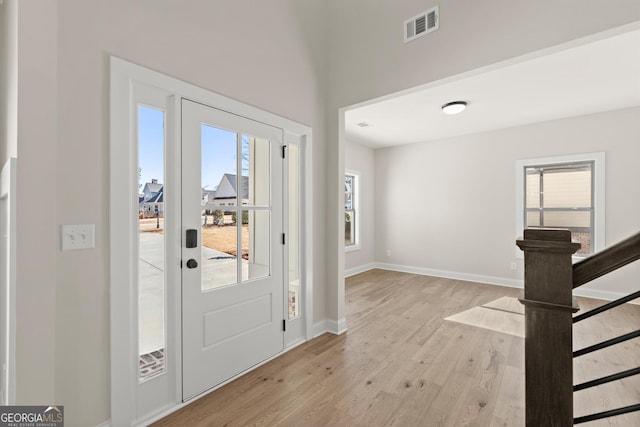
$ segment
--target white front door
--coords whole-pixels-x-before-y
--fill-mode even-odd
[[[223,382],[282,351],[284,338],[283,247],[282,158],[283,130],[197,103],[182,99],[182,304],[183,400],[187,400]]]

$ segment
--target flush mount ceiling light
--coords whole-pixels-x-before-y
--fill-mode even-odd
[[[441,106],[443,113],[453,115],[453,114],[457,114],[461,112],[466,108],[467,104],[467,102],[463,101],[454,101],[445,104]]]

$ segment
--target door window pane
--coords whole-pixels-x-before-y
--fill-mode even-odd
[[[246,135],[242,135],[242,185],[243,205],[258,206],[269,206],[270,202],[270,141],[265,139],[257,138]]]
[[[138,334],[139,360],[139,380],[146,380],[165,371],[165,347],[166,343],[165,326],[165,311],[164,248],[165,244],[164,233],[164,145],[165,141],[164,128],[164,111],[140,105],[138,109],[138,132],[137,136],[138,146],[138,222]]]
[[[271,154],[270,141],[244,134],[237,133],[202,124],[202,290],[208,290],[270,275],[270,170]],[[254,207],[267,208],[258,210],[250,209]],[[241,209],[244,205],[249,209]],[[239,167],[240,175],[236,173]]]
[[[237,262],[237,227],[235,223],[235,219],[237,200],[237,181],[236,177],[237,163],[237,133],[204,124],[201,127],[201,218],[201,259],[200,263],[202,280],[201,289],[205,291],[219,287],[238,283]]]
[[[242,275],[243,281],[270,276],[270,212],[267,210],[243,210],[242,239]]]
[[[218,287],[237,283],[236,249],[237,245],[237,228],[233,220],[235,211],[229,212],[221,209],[209,210],[202,210],[203,224],[201,230],[201,275],[202,279],[201,288],[204,292]]]
[[[237,133],[204,124],[201,127],[201,166],[202,182],[201,180],[203,206],[210,208],[217,206],[235,206],[237,202],[236,176],[237,162]]]
[[[242,218],[241,246],[242,256],[240,260],[243,281],[266,277],[270,275],[271,218],[270,213],[270,180],[271,144],[269,140],[244,134],[241,138],[242,192],[242,205],[249,208],[241,210]],[[258,206],[263,209],[250,209]]]

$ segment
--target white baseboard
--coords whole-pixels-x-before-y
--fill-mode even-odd
[[[523,289],[523,280],[512,279],[492,276],[479,275],[434,269],[383,263],[377,263],[376,268],[387,270],[423,275],[459,280],[510,287]]]
[[[328,332],[336,335],[340,335],[347,331],[347,323],[344,317],[337,321],[330,319],[324,319],[318,322],[313,325],[313,336],[314,338]]]
[[[328,320],[324,319],[313,324],[312,331],[312,337],[315,338],[329,331],[327,324]]]
[[[373,269],[376,268],[376,263],[369,263],[360,266],[352,267],[354,268],[345,269],[345,270],[344,274],[345,278],[353,276]]]
[[[340,335],[346,332],[348,328],[347,327],[347,322],[345,317],[343,317],[337,322],[331,321],[331,326],[335,326],[335,328],[333,328],[329,331],[337,335]]]
[[[491,276],[478,275],[426,268],[383,263],[376,263],[374,268],[423,275],[487,284],[503,286],[523,289],[524,285],[524,280],[513,279]],[[624,297],[626,294],[582,287],[578,289],[574,290],[574,295],[578,296],[598,299],[602,300],[611,301]],[[640,304],[640,302],[631,302],[636,304]]]

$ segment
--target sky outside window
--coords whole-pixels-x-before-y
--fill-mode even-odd
[[[224,174],[236,174],[236,133],[210,126],[205,125],[201,127],[202,133],[202,158],[206,159],[207,163],[202,172],[202,184],[209,190],[215,190]],[[140,105],[138,109],[139,121],[139,149],[140,155],[139,164],[141,169],[139,182],[141,185],[140,190],[149,182],[154,179],[163,184],[163,153],[157,149],[164,137],[163,133],[164,111]]]

